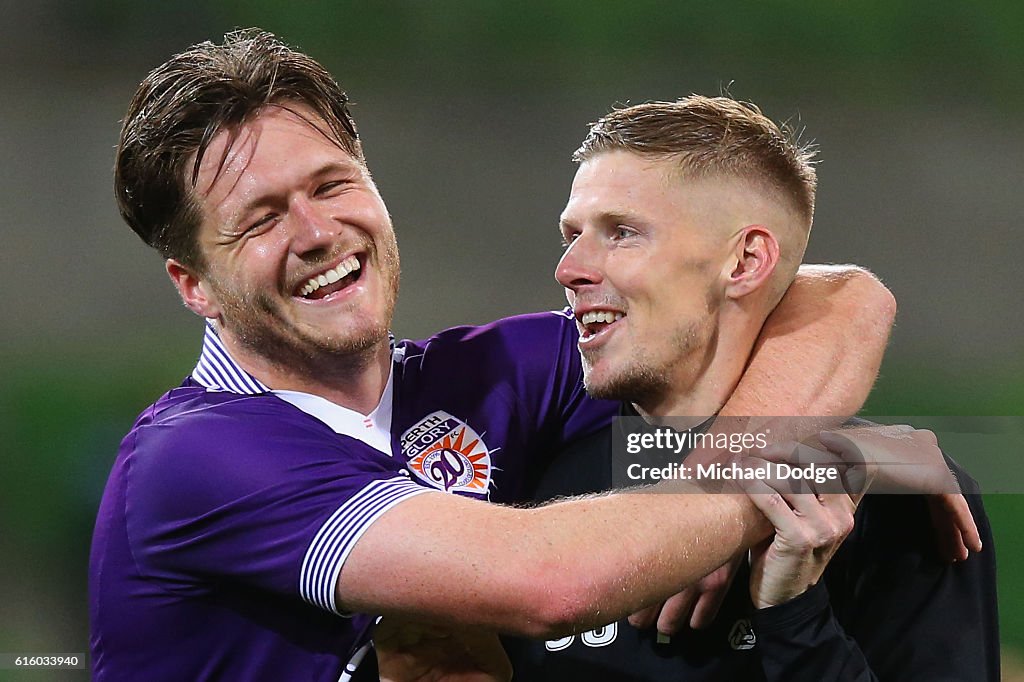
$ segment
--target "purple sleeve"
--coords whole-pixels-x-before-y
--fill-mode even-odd
[[[328,427],[272,396],[247,397],[180,414],[136,429],[130,448],[126,508],[128,534],[134,558],[142,573],[184,592],[200,592],[212,583],[230,581],[286,595],[297,595],[323,609],[338,613],[334,586],[345,559],[362,533],[383,513],[402,500],[426,490],[403,476],[399,462],[359,441],[333,433]]]
[[[521,421],[517,428],[534,443],[559,448],[604,426],[617,411],[618,403],[588,399],[583,387],[581,363],[577,347],[578,333],[571,312],[566,310],[508,317],[479,327],[459,327],[446,330],[428,340],[409,344],[404,369],[406,379],[415,374],[414,381],[433,403],[454,407],[467,402],[464,412],[471,415],[475,409],[469,404],[489,400],[495,404],[490,410],[512,409]],[[409,403],[416,404],[421,396],[402,396]]]

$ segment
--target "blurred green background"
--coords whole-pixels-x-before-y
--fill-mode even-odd
[[[725,91],[757,103],[773,118],[790,120],[821,145],[819,208],[808,260],[859,263],[874,269],[898,296],[900,312],[889,355],[866,414],[1024,415],[1024,321],[1018,244],[1024,182],[1024,3],[954,0],[821,3],[723,0],[717,3],[424,1],[293,3],[221,0],[196,5],[162,2],[40,0],[5,6],[0,36],[0,188],[3,244],[0,406],[0,652],[87,652],[86,561],[95,509],[118,442],[139,410],[191,370],[202,326],[177,303],[159,262],[118,219],[110,188],[113,152],[121,116],[138,81],[171,53],[234,28],[258,24],[324,61],[352,96],[372,171],[395,219],[403,254],[403,288],[395,328],[398,336],[422,336],[447,325],[561,305],[551,274],[559,253],[555,224],[574,172],[569,157],[591,122],[615,104]],[[999,547],[1001,620],[1007,660],[1024,653],[1024,598],[1013,576],[1024,572],[1024,544],[1016,538],[1024,497],[1000,494],[987,499]],[[0,671],[0,679],[62,679],[57,673]]]

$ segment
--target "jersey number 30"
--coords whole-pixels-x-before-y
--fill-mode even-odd
[[[617,633],[617,623],[612,623],[583,633],[579,636],[583,644],[589,647],[602,647],[610,644],[616,639]],[[571,646],[575,639],[575,634],[570,636],[552,640],[545,641],[545,648],[549,651],[554,652],[563,650]]]

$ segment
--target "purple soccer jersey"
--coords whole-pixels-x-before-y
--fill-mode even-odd
[[[538,475],[538,464],[573,440],[606,424],[618,408],[617,402],[588,400],[583,387],[576,328],[569,311],[510,317],[485,326],[451,328],[424,342],[405,342],[396,366],[392,449],[403,456],[414,479],[437,488],[501,502],[521,501],[529,475]]]
[[[367,643],[373,616],[342,616],[335,601],[334,586],[345,559],[363,532],[388,509],[413,495],[439,490],[499,501],[518,500],[534,462],[607,422],[616,405],[588,400],[582,389],[575,326],[566,314],[546,313],[507,319],[486,326],[450,329],[422,342],[403,342],[394,348],[391,380],[379,406],[370,416],[359,415],[314,396],[270,390],[235,365],[212,329],[208,329],[202,355],[193,375],[144,411],[122,443],[99,508],[90,561],[90,603],[92,663],[96,680],[304,679],[337,681]]]

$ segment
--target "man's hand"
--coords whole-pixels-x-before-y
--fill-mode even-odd
[[[415,624],[392,618],[384,618],[376,627],[373,638],[381,682],[508,682],[512,677],[512,667],[497,636],[489,632],[477,630],[452,630]]]
[[[849,494],[841,493],[816,494],[812,492],[796,493],[788,491],[788,482],[768,479],[752,481],[746,486],[752,501],[776,528],[775,537],[750,550],[751,566],[750,592],[753,605],[759,609],[783,604],[805,592],[819,581],[829,561],[853,527],[856,504]]]
[[[933,530],[939,554],[948,561],[966,560],[970,551],[980,552],[982,548],[980,535],[968,505],[938,446],[934,433],[906,425],[887,426],[876,425],[820,432],[819,440],[828,450],[792,443],[777,443],[759,452],[759,456],[771,462],[834,465],[843,469],[847,490],[857,498],[867,490],[869,484],[873,493],[926,494],[933,523]]]
[[[979,531],[957,481],[948,468],[933,432],[905,425],[864,427],[823,432],[819,436],[820,441],[831,450],[840,454],[845,461],[860,460],[873,472],[872,492],[911,493],[927,493],[934,534],[940,555],[951,561],[966,560],[970,551],[981,552],[982,546]]]
[[[738,556],[707,576],[697,583],[689,586],[663,603],[654,605],[632,615],[628,619],[631,625],[640,629],[647,629],[656,623],[658,634],[669,636],[679,633],[688,620],[692,629],[702,629],[707,627],[713,622],[730,587],[743,556]]]

